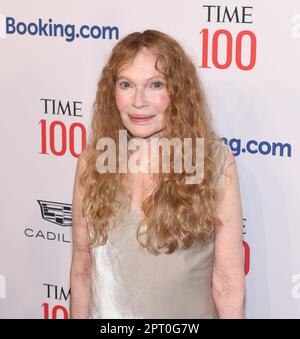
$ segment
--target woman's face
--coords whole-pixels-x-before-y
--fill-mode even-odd
[[[166,82],[164,78],[155,68],[155,64],[157,57],[145,48],[134,58],[132,62],[124,67],[119,74],[116,84],[116,104],[125,127],[134,137],[149,138],[155,136],[160,136],[164,129],[163,122],[163,115],[170,101],[166,86]]]

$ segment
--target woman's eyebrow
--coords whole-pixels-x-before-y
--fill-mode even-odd
[[[158,75],[156,76],[155,76],[145,79],[145,81],[148,81],[159,78],[163,79],[163,76],[159,75]],[[118,80],[123,79],[129,80],[131,82],[135,82],[133,81],[128,77],[126,76],[120,76],[116,79]]]

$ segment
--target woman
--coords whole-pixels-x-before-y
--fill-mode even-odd
[[[169,36],[159,31],[147,30],[142,33],[133,33],[124,38],[114,47],[100,79],[94,107],[91,135],[87,147],[78,159],[73,194],[73,253],[71,269],[71,318],[244,318],[244,283],[242,229],[242,211],[237,170],[235,160],[228,146],[223,143],[213,130],[195,67],[179,44]],[[203,179],[198,183],[186,184],[187,170],[177,174],[174,170],[153,172],[103,171],[104,164],[99,157],[99,141],[109,137],[116,146],[116,169],[121,165],[121,159],[128,159],[134,153],[131,148],[126,155],[121,156],[120,131],[128,133],[128,140],[137,139],[145,141],[149,152],[153,147],[152,140],[164,138],[183,141],[187,138],[203,140],[202,154],[204,162]],[[149,158],[145,148],[140,148],[139,159],[149,169],[156,158]],[[175,153],[173,147],[171,164],[175,163]],[[192,156],[195,161],[195,144],[192,145]]]

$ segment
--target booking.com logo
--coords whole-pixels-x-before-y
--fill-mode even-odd
[[[257,154],[269,156],[282,157],[292,157],[292,148],[291,144],[287,143],[277,142],[264,141],[250,140],[244,142],[240,139],[236,138],[226,139],[228,138],[223,138],[224,142],[229,146],[234,156],[238,156],[242,153]]]
[[[82,25],[78,27],[73,24],[68,24],[54,23],[50,17],[47,22],[44,19],[40,18],[34,21],[28,22],[18,21],[13,17],[5,17],[4,15],[0,15],[0,37],[4,38],[10,35],[19,35],[24,36],[24,35],[48,37],[54,37],[65,38],[65,41],[72,42],[77,38],[90,39],[99,39],[103,40],[107,39],[111,40],[114,39],[119,40],[119,28],[116,26]]]

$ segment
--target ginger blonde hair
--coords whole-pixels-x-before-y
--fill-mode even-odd
[[[103,137],[109,137],[114,140],[118,151],[119,130],[124,128],[115,100],[116,81],[121,68],[133,59],[144,48],[154,53],[157,58],[156,67],[165,77],[170,100],[170,104],[164,113],[164,136],[168,138],[198,138],[204,138],[204,178],[200,184],[185,184],[186,173],[159,173],[156,178],[157,184],[151,195],[145,198],[142,205],[143,211],[147,219],[146,238],[145,244],[140,238],[142,221],[138,223],[136,231],[137,240],[153,254],[158,255],[162,250],[169,254],[174,252],[181,244],[184,249],[188,248],[196,241],[208,241],[213,235],[217,221],[215,214],[216,191],[215,180],[217,165],[213,157],[213,143],[222,141],[213,130],[212,123],[202,87],[198,77],[196,68],[179,43],[167,34],[153,30],[147,30],[141,33],[137,31],[125,37],[116,44],[101,74],[93,107],[93,114],[88,144],[84,152],[86,160],[86,167],[80,179],[81,184],[85,192],[83,200],[83,212],[88,224],[91,247],[105,244],[108,236],[109,222],[115,215],[119,202],[117,198],[117,191],[123,189],[122,182],[124,174],[118,173],[99,173],[96,167],[96,162],[99,152],[96,148],[97,141]]]

